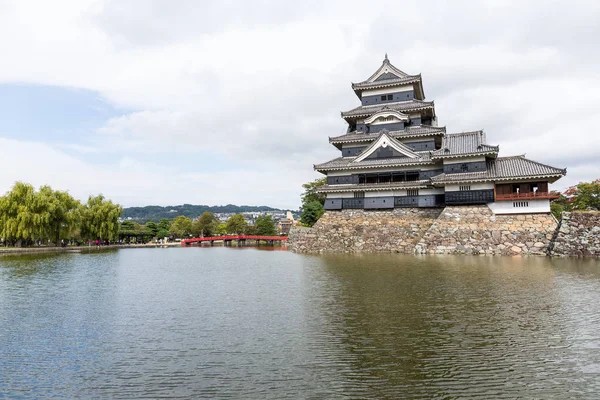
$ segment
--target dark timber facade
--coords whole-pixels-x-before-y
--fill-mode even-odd
[[[488,145],[483,131],[447,133],[446,128],[438,126],[434,102],[425,100],[421,75],[409,75],[392,65],[386,56],[381,66],[368,80],[351,85],[360,102],[360,106],[340,114],[348,125],[346,134],[328,139],[340,152],[340,157],[314,166],[317,171],[327,175],[327,183],[318,190],[327,194],[325,210],[359,209],[388,209],[402,207],[439,207],[447,205],[487,204],[495,213],[549,213],[549,201],[556,194],[549,192],[548,185],[566,174],[566,170],[553,167],[527,159],[523,156],[498,157],[499,146]]]

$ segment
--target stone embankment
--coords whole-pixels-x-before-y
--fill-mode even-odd
[[[583,256],[600,257],[600,212],[565,212],[562,216],[561,222],[550,250],[550,254],[554,256]]]
[[[55,253],[68,253],[91,252],[101,250],[115,249],[138,248],[176,247],[180,247],[180,243],[170,243],[164,244],[149,243],[145,244],[134,244],[126,245],[128,244],[100,246],[93,245],[89,246],[85,245],[79,246],[53,247],[0,247],[0,255],[19,254]]]
[[[440,214],[441,209],[429,209],[407,208],[386,211],[345,210],[338,212],[326,212],[311,229],[293,229],[289,232],[287,247],[291,250],[304,253],[323,253],[328,252],[335,253],[358,252],[386,252],[413,253],[415,246],[426,231]]]
[[[522,254],[545,255],[552,239],[558,224],[554,217],[550,214],[495,215],[487,206],[447,206],[415,247],[415,254],[475,254],[498,255],[517,255]]]
[[[397,209],[386,211],[343,210],[339,212],[328,212],[310,229],[294,229],[289,233],[288,248],[294,251],[306,253],[381,252],[391,252],[425,254],[470,254],[493,255],[547,255],[558,224],[555,218],[550,214],[494,215],[488,207],[484,206],[449,206],[443,209]]]

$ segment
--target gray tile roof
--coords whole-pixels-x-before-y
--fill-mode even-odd
[[[430,180],[419,180],[421,181],[399,182],[368,184],[347,184],[325,185],[318,188],[317,191],[321,193],[345,192],[358,191],[374,191],[385,190],[408,189],[419,189],[432,188]]]
[[[392,131],[388,132],[388,136],[398,139],[429,136],[442,135],[446,132],[446,127],[437,127],[422,125],[420,126],[408,127],[403,130],[397,131]],[[367,134],[363,133],[352,132],[344,135],[329,138],[329,142],[334,144],[339,143],[355,143],[370,142],[374,140],[379,136],[379,132]]]
[[[341,115],[344,118],[354,118],[364,116],[369,116],[384,109],[386,107],[391,110],[403,112],[434,108],[434,103],[432,100],[431,102],[414,99],[407,101],[366,106],[360,106],[346,112],[342,112]]]
[[[488,154],[497,155],[499,148],[498,146],[492,146],[485,143],[485,136],[484,131],[479,131],[450,134],[445,135],[442,141],[441,148],[433,152],[432,153],[432,158],[449,158],[470,155],[483,155]]]
[[[506,180],[535,178],[556,178],[551,181],[553,181],[567,174],[565,169],[561,169],[527,159],[523,156],[514,156],[510,157],[501,157],[487,161],[487,170],[482,172],[473,172],[446,174],[444,173],[431,178],[432,183],[437,184],[444,184],[456,182],[476,182]]]
[[[433,164],[433,162],[430,157],[430,153],[426,151],[427,152],[416,152],[419,156],[418,158],[404,157],[397,157],[381,159],[366,159],[360,162],[353,162],[356,157],[339,157],[324,163],[314,165],[314,169],[318,171],[343,170],[355,169],[388,167],[408,165]]]
[[[414,83],[417,82],[421,82],[421,74],[418,75],[410,75],[403,77],[396,77],[389,79],[384,79],[373,81],[374,82],[365,81],[357,83],[352,83],[352,88],[356,91],[369,89],[374,88],[399,85]]]

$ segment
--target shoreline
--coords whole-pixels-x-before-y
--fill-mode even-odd
[[[87,246],[84,245],[80,246],[54,247],[24,247],[20,248],[10,247],[0,247],[0,256],[14,254],[26,254],[49,253],[76,253],[98,251],[106,250],[110,249],[145,248],[170,247],[181,247],[180,243],[166,243],[162,244],[154,243],[150,243],[146,244],[121,244],[117,245],[95,246],[97,245]]]

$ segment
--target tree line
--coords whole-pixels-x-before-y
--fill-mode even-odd
[[[0,198],[0,237],[4,245],[17,246],[26,246],[36,243],[52,244],[57,245],[63,241],[114,240],[117,236],[119,229],[119,218],[122,211],[122,207],[101,195],[94,196],[90,195],[86,203],[82,203],[74,198],[66,191],[53,190],[49,185],[41,186],[37,191],[31,184],[17,182],[10,191]]]
[[[560,197],[552,202],[551,206],[551,210],[555,217],[560,218],[563,211],[600,211],[600,179],[597,179],[591,182],[580,182],[579,184],[570,187],[560,194]]]
[[[122,222],[119,231],[119,239],[128,242],[133,240],[138,241],[146,241],[153,238],[165,238],[169,237],[181,239],[191,237],[202,237],[217,236],[229,234],[240,235],[251,235],[272,236],[277,234],[275,223],[271,215],[259,216],[253,225],[249,225],[242,214],[236,214],[230,217],[226,222],[222,222],[211,212],[206,211],[198,219],[194,221],[187,217],[180,215],[171,220],[165,218],[161,219],[158,223],[150,221],[145,224],[140,224],[130,220]]]
[[[266,206],[249,206],[245,205],[239,206],[230,204],[218,206],[198,205],[184,204],[173,206],[156,206],[130,207],[124,208],[122,215],[124,219],[132,219],[142,223],[150,221],[159,221],[163,219],[173,219],[174,216],[185,216],[191,219],[196,218],[201,215],[206,211],[214,213],[236,213],[253,212],[276,211],[282,211],[278,209]]]

